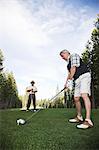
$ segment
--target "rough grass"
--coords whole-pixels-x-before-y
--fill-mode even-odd
[[[92,118],[94,122],[94,127],[86,130],[77,129],[75,124],[69,124],[68,119],[75,115],[75,109],[65,109],[59,108],[61,109],[50,109],[42,110],[35,115],[31,120],[24,125],[20,125],[20,126],[16,125],[16,119],[21,118],[25,119],[30,116],[33,112],[27,112],[16,110],[1,110],[0,113],[0,150],[99,150],[99,109],[93,110],[92,113]],[[83,115],[85,114],[83,110]]]

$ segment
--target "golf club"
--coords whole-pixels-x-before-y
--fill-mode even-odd
[[[26,120],[19,118],[21,119],[17,119],[16,123],[17,121],[17,125],[23,125],[27,123],[27,121],[28,123],[30,119],[31,121],[31,117],[32,118],[42,109],[40,109],[38,110],[27,118]]]
[[[25,124],[38,113],[41,109],[40,109],[34,113],[25,120],[20,118],[20,119],[17,120],[17,125],[24,125]],[[66,89],[66,87],[64,88],[53,97],[49,100],[50,102],[54,99],[62,92]]]
[[[66,87],[64,88],[53,97],[49,100],[52,101],[54,99],[62,92],[66,89]]]

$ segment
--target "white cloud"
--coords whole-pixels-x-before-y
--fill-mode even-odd
[[[4,54],[6,58],[5,63],[6,67],[10,70],[14,72],[17,84],[18,84],[19,91],[21,94],[24,93],[24,90],[28,83],[33,79],[37,82],[37,85],[39,89],[38,98],[46,97],[50,97],[55,93],[55,89],[58,83],[62,87],[64,83],[66,71],[66,63],[62,61],[59,57],[59,51],[64,48],[70,49],[72,52],[76,52],[81,53],[88,39],[90,35],[90,31],[92,27],[93,19],[93,15],[91,18],[91,11],[90,7],[86,6],[78,9],[74,8],[72,4],[65,5],[65,1],[57,0],[49,0],[45,1],[41,0],[32,1],[32,0],[27,1],[13,0],[9,0],[8,4],[6,0],[0,0],[0,19],[2,23],[0,25],[0,34],[1,48],[4,49]]]

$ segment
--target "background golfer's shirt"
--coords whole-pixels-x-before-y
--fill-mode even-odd
[[[37,93],[37,88],[34,86],[30,86],[25,89],[30,90],[32,91],[28,92],[30,94],[35,94],[36,91]]]

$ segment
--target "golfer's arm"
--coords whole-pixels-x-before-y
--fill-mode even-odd
[[[34,91],[35,93],[39,91],[36,91],[38,90]]]
[[[68,75],[66,80],[67,82],[70,78],[70,72],[68,70]]]
[[[68,81],[70,78],[70,72],[68,70],[68,75],[66,79],[65,86],[66,86]]]
[[[71,66],[69,77],[70,80],[72,80],[76,71],[76,67],[74,65],[72,68]]]
[[[68,70],[68,75],[64,86],[67,87],[68,80],[72,80],[76,71],[76,67],[74,65],[72,68],[71,66],[70,73]]]

